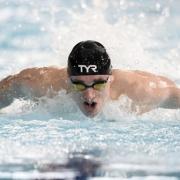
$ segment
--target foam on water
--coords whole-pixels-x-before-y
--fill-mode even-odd
[[[95,39],[105,45],[110,55],[114,68],[145,70],[167,76],[180,85],[180,74],[179,13],[179,2],[172,0],[147,1],[115,0],[90,0],[67,1],[61,0],[44,1],[34,0],[30,1],[26,0],[0,0],[0,48],[1,52],[0,61],[0,78],[16,73],[23,68],[53,65],[66,66],[67,58],[70,51],[77,42],[88,39]],[[177,179],[169,175],[178,176],[180,162],[178,158],[180,147],[180,110],[157,109],[139,116],[130,112],[130,106],[131,100],[126,97],[122,97],[118,100],[107,104],[102,113],[93,119],[86,118],[79,110],[69,95],[62,91],[55,98],[49,99],[43,96],[38,104],[29,100],[17,99],[8,107],[2,110],[0,116],[0,171],[12,172],[9,164],[24,163],[28,164],[50,162],[65,163],[70,153],[85,153],[102,162],[101,176],[118,177],[128,179]],[[144,172],[148,177],[141,178]],[[17,167],[13,171],[18,172]]]

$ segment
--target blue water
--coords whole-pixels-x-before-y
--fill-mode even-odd
[[[74,179],[78,177],[82,179],[126,179],[145,179],[172,180],[180,179],[180,110],[173,110],[157,109],[139,116],[129,111],[131,101],[126,97],[122,97],[117,101],[107,104],[102,113],[94,119],[90,119],[81,114],[69,95],[62,91],[57,97],[50,99],[43,97],[38,105],[31,101],[22,99],[16,100],[8,107],[0,111],[0,179],[59,179]],[[134,1],[130,0],[54,0],[30,0],[0,0],[0,80],[10,74],[14,74],[25,68],[45,66],[66,66],[68,54],[77,42],[88,39],[94,39],[103,43],[107,48],[112,60],[113,67],[125,69],[140,69],[166,76],[173,80],[180,86],[180,25],[179,21],[180,13],[180,2],[173,0],[154,0],[148,1],[138,0]]]

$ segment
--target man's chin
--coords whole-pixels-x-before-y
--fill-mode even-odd
[[[85,103],[84,102],[83,107],[81,110],[83,113],[84,114],[89,117],[93,118],[94,117],[98,114],[99,114],[99,111],[97,107],[97,104],[94,104],[90,105]]]
[[[83,112],[84,115],[90,118],[92,118],[96,117],[98,113],[87,112]]]
[[[87,117],[94,118],[98,113],[99,112],[83,112]]]

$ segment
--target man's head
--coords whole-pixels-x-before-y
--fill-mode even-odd
[[[109,98],[110,92],[110,84],[112,77],[111,78],[112,69],[111,62],[109,57],[104,46],[98,42],[89,40],[80,42],[76,45],[75,45],[70,54],[68,60],[68,73],[71,83],[71,87],[74,92],[74,98],[79,107],[84,114],[88,116],[92,117],[98,114],[101,110],[105,101]]]

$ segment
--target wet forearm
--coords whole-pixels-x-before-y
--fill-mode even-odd
[[[13,100],[13,98],[9,96],[4,95],[0,95],[0,109],[1,109],[11,104]]]
[[[1,81],[0,82],[0,109],[1,109],[11,104],[12,103],[14,98],[13,97],[12,81],[10,80],[11,76],[10,76],[6,78]]]
[[[179,88],[173,87],[175,88],[170,88],[169,93],[170,91],[169,96],[164,102],[162,106],[164,108],[175,109],[179,109],[180,107],[180,88]]]

